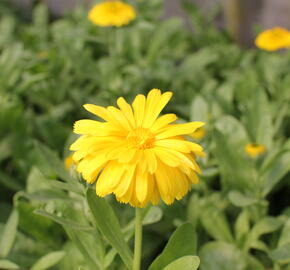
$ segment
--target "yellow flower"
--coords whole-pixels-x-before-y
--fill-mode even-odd
[[[74,125],[74,132],[82,135],[69,148],[75,152],[72,157],[77,164],[77,170],[88,183],[94,183],[97,179],[96,188],[97,195],[103,197],[113,192],[119,202],[128,203],[135,207],[144,207],[148,203],[157,204],[161,198],[166,204],[171,204],[175,199],[179,200],[189,191],[191,183],[198,183],[197,173],[201,172],[195,160],[196,155],[204,156],[203,150],[200,145],[185,140],[184,135],[193,133],[198,128],[203,127],[203,122],[193,122],[181,124],[172,123],[177,119],[176,114],[168,114],[158,117],[160,113],[172,96],[171,92],[162,93],[157,89],[152,89],[147,96],[137,95],[131,106],[121,96],[117,101],[118,108],[111,106],[105,107],[89,104],[84,105],[85,109],[103,119],[104,122],[86,119],[77,121]]]
[[[130,21],[134,20],[136,16],[136,12],[132,6],[121,1],[108,1],[97,4],[89,11],[88,17],[91,22],[99,26],[105,27],[110,26],[115,26],[119,27],[125,25],[127,25]]]
[[[253,158],[257,158],[255,157],[262,155],[266,150],[265,146],[261,144],[251,143],[250,143],[246,145],[245,150],[248,155],[249,156]]]
[[[195,130],[191,135],[190,133],[190,137],[194,138],[192,139],[200,140],[205,136],[206,132],[205,128],[203,127],[201,127],[197,129],[196,128],[196,132]]]
[[[73,155],[68,155],[70,156],[66,157],[64,162],[65,166],[65,167],[68,171],[70,168],[74,163],[72,156]]]
[[[286,29],[278,27],[274,27],[276,28],[269,29],[263,32],[258,35],[255,41],[256,46],[261,49],[263,49],[269,51],[274,51],[285,48],[289,48],[290,46],[290,32]]]

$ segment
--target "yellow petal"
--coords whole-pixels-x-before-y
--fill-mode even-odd
[[[134,101],[132,105],[134,110],[134,115],[136,123],[136,126],[139,127],[142,125],[143,120],[144,116],[145,108],[146,99],[144,95],[137,95],[137,96]]]
[[[137,171],[136,176],[136,194],[138,201],[142,204],[145,200],[147,196],[148,188],[148,176],[145,172],[145,174],[139,173]]]
[[[191,123],[179,124],[171,125],[167,127],[155,137],[159,140],[162,139],[176,136],[181,135],[189,134],[193,132],[198,128],[199,128],[205,124],[202,122],[189,122]]]
[[[151,130],[154,132],[159,130],[163,128],[169,124],[177,120],[177,116],[174,114],[165,114],[157,119],[154,123],[150,129]]]
[[[130,124],[133,128],[136,127],[135,120],[132,108],[125,100],[125,99],[121,97],[122,98],[118,98],[117,103],[119,107],[123,113],[125,117],[126,117]]]
[[[147,100],[146,109],[146,118],[143,125],[146,128],[151,127],[159,115],[162,110],[166,105],[168,103],[172,96],[172,92],[166,92],[159,97],[159,93],[157,89],[154,89],[149,92]]]

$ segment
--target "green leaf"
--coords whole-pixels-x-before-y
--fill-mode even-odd
[[[245,260],[241,251],[231,244],[220,242],[210,242],[212,243],[205,244],[201,250],[200,254],[201,266],[201,270],[244,270],[246,266]]]
[[[223,212],[217,208],[212,206],[207,206],[201,214],[201,219],[202,223],[206,230],[214,239],[227,242],[233,242],[233,237],[229,227],[229,225],[225,216]]]
[[[257,203],[258,200],[255,198],[250,197],[238,191],[234,190],[232,191],[230,191],[228,195],[229,197],[230,202],[234,205],[238,207],[244,207]]]
[[[207,103],[202,96],[198,95],[197,95],[192,102],[191,107],[190,121],[201,121],[206,122],[208,119],[208,105]]]
[[[197,239],[194,226],[190,223],[186,223],[177,228],[170,238],[162,253],[155,259],[148,269],[149,270],[158,270],[162,269],[169,264],[179,258],[189,255],[194,255],[196,252],[196,245]]]
[[[54,251],[56,252],[52,252],[42,257],[32,266],[30,270],[44,270],[49,268],[55,265],[60,262],[63,257],[65,256],[65,252],[63,251]]]
[[[58,223],[64,226],[67,226],[73,229],[78,230],[87,231],[91,231],[95,229],[93,227],[85,226],[78,224],[68,219],[51,214],[43,210],[39,209],[37,210],[35,210],[34,213],[49,218]]]
[[[9,253],[12,247],[16,236],[17,230],[18,221],[19,217],[18,211],[15,208],[11,213],[5,226],[2,236],[0,244],[0,258],[5,258]]]
[[[247,236],[245,247],[247,249],[251,248],[251,247],[260,249],[261,246],[258,241],[261,235],[274,232],[280,228],[283,222],[283,221],[277,218],[271,217],[265,217],[257,223],[254,226],[250,232]]]
[[[263,195],[266,196],[275,186],[289,171],[290,169],[290,151],[285,150],[287,151],[282,151],[272,159],[264,169],[261,174],[260,176],[263,182]]]
[[[288,218],[285,223],[282,230],[281,234],[279,238],[278,245],[278,247],[281,247],[287,244],[290,244],[290,218]]]
[[[50,149],[44,145],[36,141],[35,142],[35,147],[38,154],[38,157],[41,159],[42,163],[49,167],[50,170],[54,172],[61,178],[67,182],[70,183],[73,181],[68,173],[64,167],[64,163],[60,160],[57,154]],[[75,185],[77,184],[76,182]]]
[[[273,250],[268,253],[269,257],[273,260],[280,263],[290,263],[290,243],[289,243],[285,245],[284,245]]]
[[[90,268],[91,269],[97,269],[95,270],[101,269],[100,263],[97,256],[91,256],[93,255],[92,252],[91,247],[87,245],[87,243],[86,239],[84,240],[81,234],[76,231],[71,229],[67,227],[64,227],[66,232],[67,233],[69,237],[81,253],[84,259]]]
[[[142,222],[143,225],[147,225],[152,224],[157,222],[161,219],[163,214],[161,208],[156,206],[151,206],[149,210],[145,215]]]
[[[182,21],[178,18],[171,18],[173,19],[166,20],[161,23],[160,24],[154,34],[150,39],[148,46],[147,54],[147,58],[148,62],[154,61],[153,60],[157,57],[156,56],[164,46],[164,45],[168,40],[168,39],[172,38],[173,34],[179,30],[182,26]]]
[[[8,260],[0,260],[0,269],[15,270],[19,269],[19,266],[12,262]]]
[[[132,254],[126,242],[122,233],[120,225],[116,216],[113,210],[106,200],[97,196],[94,190],[88,188],[87,194],[87,198],[88,204],[93,214],[96,224],[98,228],[107,239],[112,246],[116,249],[127,268],[130,269],[132,264]]]
[[[196,256],[184,256],[180,258],[176,260],[175,260],[164,268],[162,269],[165,270],[174,270],[178,269],[187,270],[196,270],[198,267],[200,263],[200,261],[198,257]]]
[[[235,232],[236,238],[238,241],[249,232],[250,226],[249,216],[247,211],[245,210],[243,210],[239,215],[235,223]]]

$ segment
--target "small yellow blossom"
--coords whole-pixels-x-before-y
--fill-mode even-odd
[[[192,133],[204,124],[200,122],[192,122],[181,124],[174,123],[177,119],[176,114],[166,114],[159,117],[159,115],[171,98],[172,92],[161,93],[159,89],[152,89],[147,96],[137,95],[131,106],[122,97],[117,100],[118,108],[111,106],[105,107],[89,104],[84,105],[85,109],[103,119],[105,121],[98,121],[86,119],[77,121],[74,125],[74,133],[82,135],[71,145],[70,150],[75,151],[72,158],[77,164],[77,170],[89,184],[96,182],[96,195],[103,197],[111,193],[115,194],[117,200],[123,203],[128,203],[135,207],[145,207],[148,203],[157,204],[161,198],[166,204],[171,204],[175,199],[180,200],[189,190],[192,183],[198,183],[197,173],[202,173],[196,161],[196,155],[204,156],[203,148],[198,144],[186,140],[184,136]]]
[[[130,5],[121,1],[106,1],[96,5],[89,11],[88,18],[91,22],[99,26],[106,27],[110,26],[114,26],[118,27],[130,24],[128,23],[136,18],[136,13],[133,7]]]
[[[70,155],[67,157],[66,157],[64,162],[65,166],[65,167],[68,171],[74,163],[72,156],[72,154]]]
[[[203,137],[204,139],[204,137],[206,133],[206,129],[203,127],[198,128],[195,132],[194,131],[191,135],[190,133],[190,137],[191,137],[196,140],[201,140]]]
[[[255,157],[262,155],[266,150],[265,146],[261,144],[251,143],[250,143],[246,145],[245,150],[248,155],[249,156],[253,158],[257,158]]]
[[[264,31],[257,36],[255,42],[256,46],[261,49],[269,51],[274,51],[285,48],[289,48],[290,46],[290,32],[286,29],[279,27],[274,27],[276,28],[269,29]]]

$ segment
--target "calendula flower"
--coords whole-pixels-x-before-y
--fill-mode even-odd
[[[130,5],[121,1],[105,1],[94,6],[89,12],[88,17],[91,22],[99,26],[105,27],[110,26],[116,26],[118,27],[126,25],[131,21],[135,19],[136,15],[134,8]]]
[[[72,156],[72,154],[70,155],[69,156],[65,158],[64,162],[65,166],[65,167],[68,171],[70,168],[74,163]]]
[[[265,146],[261,144],[254,143],[250,143],[246,145],[245,150],[245,151],[248,155],[249,156],[253,158],[255,158],[263,154],[266,150]]]
[[[197,129],[191,134],[190,133],[190,137],[191,137],[196,140],[200,140],[205,136],[206,132],[205,128],[203,127],[201,127]]]
[[[85,109],[103,119],[104,122],[86,119],[75,122],[74,127],[74,132],[81,135],[69,148],[75,152],[72,157],[77,164],[77,170],[88,183],[94,183],[97,179],[96,188],[96,194],[102,197],[112,193],[116,196],[117,200],[124,203],[129,203],[135,207],[143,207],[149,202],[156,205],[161,198],[166,204],[171,204],[175,199],[179,200],[189,191],[191,183],[198,183],[197,173],[201,172],[196,162],[196,155],[204,156],[203,150],[200,145],[185,140],[184,135],[193,133],[197,129],[203,126],[203,122],[193,122],[181,124],[174,123],[177,119],[176,114],[166,114],[159,117],[160,113],[172,96],[171,92],[162,93],[157,89],[152,89],[147,96],[137,95],[131,106],[121,96],[117,101],[118,108],[111,106],[106,108],[90,104],[83,105]]]
[[[274,27],[276,28],[269,29],[263,32],[258,35],[255,41],[256,46],[261,49],[269,51],[274,51],[285,48],[289,48],[290,46],[290,32],[286,29],[278,27]]]

